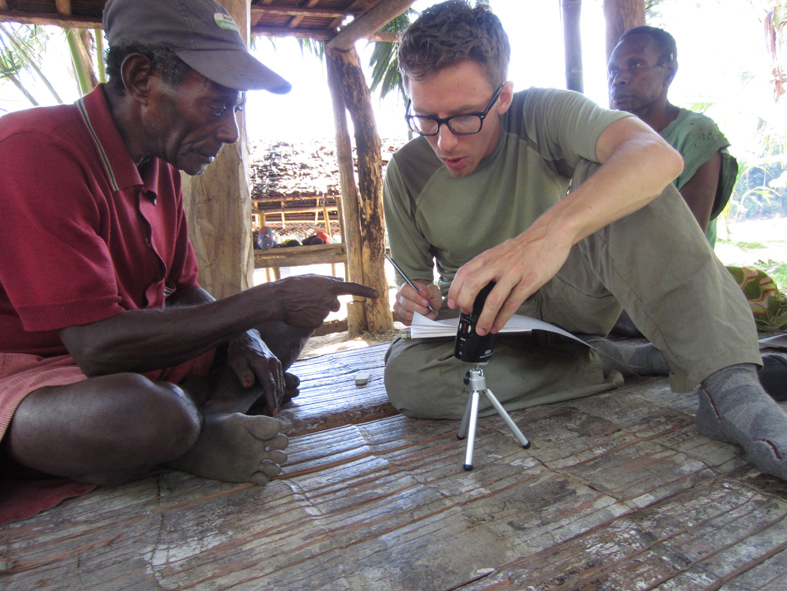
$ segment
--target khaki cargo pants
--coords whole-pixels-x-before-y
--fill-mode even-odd
[[[525,302],[518,312],[557,325],[573,333],[607,335],[624,308],[640,331],[665,355],[671,367],[670,384],[675,392],[688,392],[717,370],[738,363],[761,364],[755,326],[746,298],[722,263],[717,259],[680,194],[671,184],[661,195],[644,208],[613,223],[575,245],[560,272]],[[545,333],[497,337],[492,358],[484,369],[487,385],[508,410],[582,397],[614,388],[623,382],[617,371],[604,376],[602,359],[596,352],[580,344]],[[462,378],[471,365],[453,358],[454,339],[399,339],[393,342],[386,355],[385,384],[391,403],[407,416],[422,418],[461,418],[470,392]],[[578,187],[598,166],[584,162],[577,169],[572,183]],[[481,397],[481,414],[494,414],[485,397]],[[450,311],[441,309],[441,317]]]

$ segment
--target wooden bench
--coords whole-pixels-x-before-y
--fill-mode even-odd
[[[336,275],[335,263],[344,263],[345,278],[347,281],[347,252],[345,243],[338,244],[331,244],[274,248],[267,250],[254,249],[254,265],[255,269],[259,268],[272,269],[276,280],[280,279],[280,267],[293,267],[320,264],[332,264],[332,275]]]

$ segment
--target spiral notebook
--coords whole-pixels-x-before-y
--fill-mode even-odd
[[[431,320],[415,312],[410,328],[411,338],[436,338],[455,337],[457,332],[459,317],[440,320]],[[514,315],[497,334],[510,333],[524,333],[539,330],[557,333],[582,343],[587,344],[569,332],[549,323],[533,318],[521,315]]]

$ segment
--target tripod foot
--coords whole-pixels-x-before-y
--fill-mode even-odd
[[[463,436],[457,435],[457,439],[460,440],[464,440],[465,438],[465,436]]]
[[[470,471],[473,469],[473,465],[471,464],[464,464],[463,467],[465,471]]]
[[[530,442],[528,441],[529,442],[525,445],[523,445],[521,446],[525,449],[529,449],[530,447]]]

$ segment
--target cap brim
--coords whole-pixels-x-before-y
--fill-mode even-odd
[[[228,88],[239,90],[264,89],[277,94],[283,94],[291,91],[291,84],[259,61],[246,51],[242,49],[227,49],[225,50],[175,50],[175,52],[185,63],[210,80]]]

